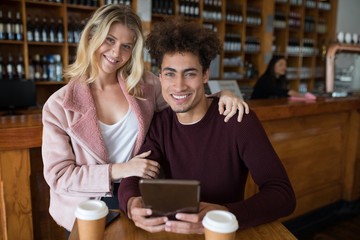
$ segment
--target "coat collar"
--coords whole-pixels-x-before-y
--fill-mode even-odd
[[[150,111],[155,111],[150,107],[150,103],[151,104],[149,100],[141,100],[137,99],[131,95],[130,95],[126,89],[126,86],[124,81],[119,81],[120,85],[125,96],[129,104],[129,105],[135,113],[137,117],[139,129],[138,137],[137,138],[133,152],[133,153],[137,153],[145,138],[146,133],[148,128],[148,124],[145,124],[150,121],[146,121],[145,117],[151,116],[152,118],[152,113],[147,112]],[[143,84],[142,80],[139,84],[142,89],[143,92],[151,91],[155,91],[148,85]]]
[[[94,101],[89,85],[82,78],[77,80],[73,80],[68,83],[68,89],[66,92],[63,104],[65,109],[72,111],[78,115],[69,124],[72,131],[84,144],[98,156],[103,163],[108,163],[108,153],[98,124],[98,120]],[[152,113],[146,111],[153,111],[153,109],[149,106],[150,102],[145,100],[138,100],[129,94],[126,89],[125,82],[119,78],[119,84],[130,106],[136,114],[139,125],[139,133],[134,150],[134,154],[138,151],[144,139],[148,126],[145,116],[152,116]],[[152,87],[142,84],[141,85],[144,92],[153,91]]]
[[[65,95],[64,102],[64,108],[70,111],[74,112],[74,117],[70,120],[69,125],[71,130],[81,142],[87,146],[89,150],[93,151],[100,159],[101,163],[108,163],[108,155],[106,147],[100,129],[98,125],[98,120],[94,100],[92,96],[90,88],[88,84],[82,79],[73,80],[68,83],[68,89]]]

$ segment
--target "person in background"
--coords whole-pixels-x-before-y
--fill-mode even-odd
[[[167,105],[161,94],[159,79],[150,72],[144,72],[143,51],[144,40],[142,34],[141,21],[129,6],[118,4],[101,6],[88,21],[83,31],[77,51],[77,59],[66,69],[65,76],[70,79],[68,84],[56,92],[48,99],[43,108],[43,135],[42,152],[44,168],[44,177],[50,188],[50,204],[49,211],[54,220],[68,231],[72,229],[75,218],[74,213],[76,207],[80,202],[90,199],[103,199],[110,209],[118,209],[117,188],[121,179],[131,176],[136,176],[144,178],[153,178],[157,176],[159,171],[159,164],[147,158],[151,152],[146,152],[136,155],[144,139],[155,111],[164,109]],[[219,106],[220,114],[226,115],[226,120],[240,110],[239,121],[244,111],[248,112],[248,106],[241,100],[225,93]],[[223,110],[225,105],[227,110]]]
[[[216,33],[195,22],[187,22],[180,19],[175,19],[155,24],[146,41],[146,46],[149,50],[150,54],[156,61],[160,70],[160,79],[163,97],[170,107],[160,112],[155,114],[144,144],[140,149],[140,153],[152,151],[148,158],[159,162],[164,178],[171,179],[185,179],[196,180],[200,182],[200,200],[199,213],[195,214],[177,213],[175,222],[165,217],[149,217],[152,213],[151,209],[144,207],[139,190],[140,177],[130,177],[123,180],[120,185],[118,194],[120,207],[137,226],[150,232],[164,231],[189,234],[194,233],[202,234],[204,230],[201,221],[208,211],[218,209],[232,212],[237,218],[240,228],[250,227],[272,221],[292,213],[296,204],[294,192],[285,170],[280,160],[272,146],[259,120],[253,111],[245,115],[240,125],[233,118],[225,125],[223,116],[216,114],[219,98],[206,98],[204,85],[209,79],[209,69],[210,63],[222,49],[220,41]],[[247,199],[244,199],[245,187],[249,172],[259,188],[259,192]]]
[[[282,56],[273,56],[269,63],[265,72],[258,80],[255,85],[252,92],[251,99],[262,99],[277,98],[296,97],[312,99],[317,98],[313,94],[309,93],[303,94],[298,92],[294,90],[287,89],[287,81],[286,77],[287,63],[286,58]]]

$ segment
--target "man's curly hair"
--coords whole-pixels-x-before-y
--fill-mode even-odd
[[[155,59],[157,65],[161,67],[164,54],[171,53],[181,53],[190,52],[198,56],[204,72],[209,68],[211,62],[221,51],[222,45],[217,33],[205,27],[199,23],[187,21],[180,17],[176,18],[169,18],[161,22],[155,23],[153,30],[151,31],[146,40],[145,45],[153,59]]]

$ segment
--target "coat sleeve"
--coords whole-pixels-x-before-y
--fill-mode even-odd
[[[110,164],[98,164],[97,160],[94,158],[80,146],[74,148],[74,144],[76,144],[66,130],[66,112],[61,108],[60,99],[50,99],[44,106],[42,115],[43,119],[42,155],[44,168],[44,177],[51,190],[59,194],[81,197],[96,197],[109,196],[111,191]]]

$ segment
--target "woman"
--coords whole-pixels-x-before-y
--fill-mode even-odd
[[[266,70],[264,74],[259,78],[254,87],[251,97],[251,99],[264,99],[271,98],[294,97],[303,97],[312,99],[316,98],[310,93],[302,94],[294,90],[289,90],[287,87],[286,71],[287,67],[287,63],[285,57],[281,56],[274,56],[270,61]]]
[[[70,231],[74,221],[74,211],[78,203],[88,199],[103,199],[110,208],[118,208],[117,188],[121,179],[130,176],[138,176],[144,178],[155,178],[159,171],[159,166],[156,162],[146,159],[150,152],[143,153],[136,155],[149,127],[154,111],[162,110],[167,105],[162,97],[158,78],[149,72],[143,72],[143,39],[141,25],[141,21],[131,8],[120,4],[101,6],[89,20],[83,31],[78,47],[76,61],[65,71],[65,76],[71,79],[68,84],[53,94],[46,102],[43,109],[43,140],[42,151],[44,167],[44,177],[50,187],[50,214],[59,225]],[[240,120],[244,109],[248,113],[248,108],[246,104],[238,99],[226,96],[219,108],[220,113],[226,115],[226,120],[239,110]],[[223,111],[224,104],[230,110]]]

